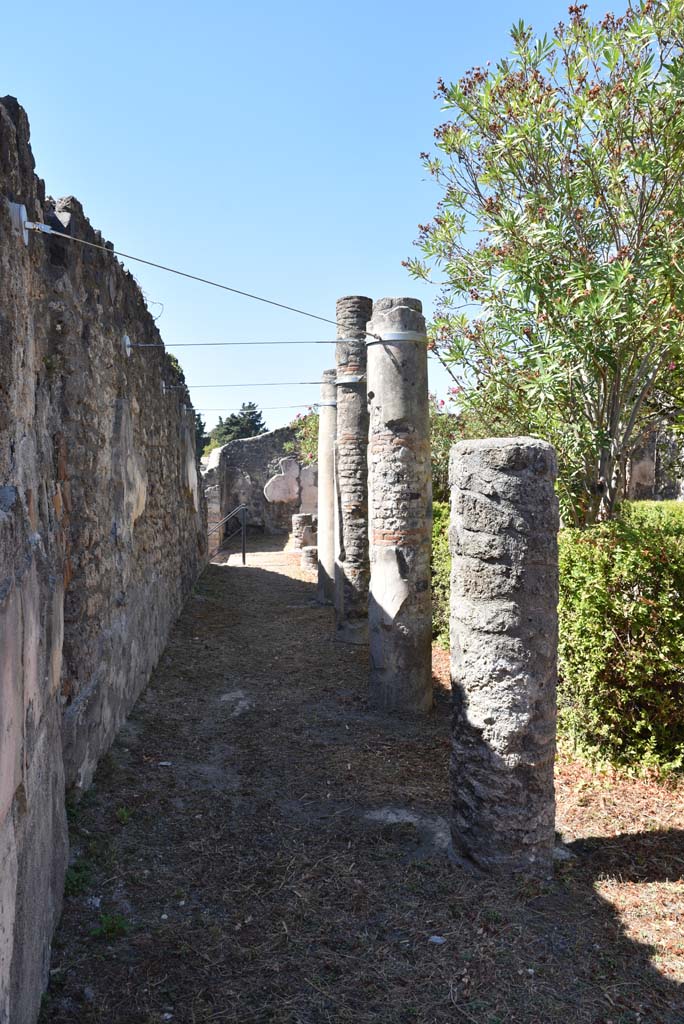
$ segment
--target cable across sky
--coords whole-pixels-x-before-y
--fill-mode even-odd
[[[212,388],[247,387],[284,386],[313,385],[321,385],[321,380],[314,381],[284,382],[265,382],[214,384],[199,385],[193,384],[184,385],[189,388]]]
[[[24,227],[28,230],[61,238],[94,249],[130,260],[238,295],[339,327],[337,321],[261,296],[197,275],[164,265],[111,248],[106,245],[93,242],[54,229],[48,225],[41,222],[26,221]],[[363,332],[369,336],[376,337],[368,332]]]
[[[319,403],[313,402],[307,404],[270,407],[261,406],[258,408],[262,411],[287,410],[291,409],[314,408]],[[231,408],[221,407],[201,407],[193,406],[195,411],[204,412],[226,412],[230,413],[242,411],[242,406],[239,408],[235,407]]]
[[[304,340],[290,341],[239,341],[217,342],[165,343],[147,343],[131,344],[131,348],[162,348],[167,349],[181,347],[214,347],[251,346],[274,346],[283,345],[287,346],[298,345],[323,345],[336,344],[336,339],[330,339],[328,340],[316,340],[308,341]]]

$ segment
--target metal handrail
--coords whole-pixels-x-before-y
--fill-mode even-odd
[[[224,517],[220,522],[216,524],[208,531],[207,536],[209,537],[224,525],[224,524],[240,513],[240,531],[242,535],[242,564],[246,565],[246,538],[247,514],[248,508],[245,503],[239,505]],[[226,540],[235,535],[238,531],[234,531],[229,538],[223,538]]]
[[[214,525],[211,530],[209,530],[207,535],[209,536],[215,532],[226,522],[242,510],[246,510],[247,506],[244,504],[240,504],[223,518],[220,522]]]

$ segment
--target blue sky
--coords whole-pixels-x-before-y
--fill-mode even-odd
[[[3,15],[2,93],[15,94],[28,111],[37,166],[50,195],[77,195],[94,225],[120,249],[333,318],[337,296],[358,293],[375,297],[405,294],[420,296],[429,317],[433,295],[429,287],[412,282],[400,262],[410,254],[418,223],[430,219],[438,196],[420,164],[419,153],[431,148],[432,130],[441,117],[433,93],[436,79],[455,80],[470,66],[499,58],[508,50],[510,23],[522,17],[542,33],[567,16],[567,5],[545,0],[434,3],[353,1],[334,7],[311,2],[242,4],[209,2],[65,2],[57,6],[38,0],[29,11],[17,5]],[[335,328],[131,263],[166,342],[323,339],[333,337]],[[315,386],[259,387],[259,382],[315,380],[334,361],[334,346],[171,349],[178,355],[191,385],[247,382],[255,387],[194,390],[193,400],[211,426],[219,414],[252,400],[265,407],[302,405],[317,398]],[[288,422],[297,410],[269,409],[264,413],[270,428]],[[431,387],[443,394],[447,376],[433,363]],[[592,4],[591,14],[601,15],[605,7]]]

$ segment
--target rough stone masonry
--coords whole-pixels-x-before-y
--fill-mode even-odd
[[[161,348],[127,351],[125,342],[161,342],[136,282],[110,253],[90,250],[62,238],[31,234],[26,245],[14,213],[23,205],[29,217],[79,238],[105,245],[74,198],[55,202],[46,197],[43,182],[35,175],[26,114],[15,99],[0,99],[0,1023],[33,1024],[48,973],[50,941],[59,914],[67,855],[65,786],[85,787],[154,668],[173,624],[205,559],[206,512],[198,482],[193,415],[180,372]]]
[[[368,599],[369,577],[367,458],[369,417],[367,403],[366,374],[366,326],[372,314],[372,299],[361,296],[348,296],[337,300],[336,315],[338,339],[336,346],[336,370],[337,422],[335,448],[336,550],[335,575],[335,604],[337,637],[347,643],[366,643],[368,638]]]
[[[452,450],[450,465],[452,504],[450,543],[452,559],[451,610],[452,681],[454,696],[452,775],[452,842],[456,857],[490,871],[523,871],[546,876],[552,871],[555,808],[553,775],[555,750],[558,568],[557,535],[559,521],[554,484],[557,462],[553,448],[539,439],[517,438],[459,442]]]
[[[376,301],[368,330],[374,336],[367,340],[368,403],[370,412],[369,453],[370,595],[369,599],[370,703],[383,710],[427,711],[432,705],[431,648],[432,632],[430,577],[432,516],[432,499],[427,372],[427,341],[421,303],[413,298],[386,298]]]

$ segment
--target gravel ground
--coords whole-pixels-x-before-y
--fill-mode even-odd
[[[366,707],[366,651],[334,642],[331,610],[315,605],[315,582],[298,569],[298,557],[262,540],[243,569],[233,554],[208,566],[175,629],[149,687],[98,771],[93,787],[70,811],[72,857],[63,916],[54,946],[50,990],[44,1001],[41,1024],[140,1024],[225,1022],[291,1024],[431,1024],[445,1021],[497,1024],[683,1024],[684,1014],[684,791],[657,782],[595,773],[564,756],[558,766],[558,823],[574,857],[559,864],[553,883],[517,879],[503,885],[466,875],[447,861],[449,715],[447,654],[435,649],[436,710],[424,719],[384,718]]]

